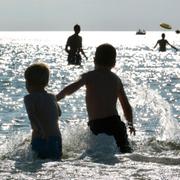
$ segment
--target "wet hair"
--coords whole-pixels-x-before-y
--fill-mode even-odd
[[[80,29],[80,25],[76,24],[74,27],[74,31],[77,33],[79,33],[81,28]]]
[[[106,66],[107,67],[111,67],[111,68],[115,65],[116,61],[116,50],[112,45],[105,43],[107,44],[103,44],[97,47],[95,54],[95,60],[94,60],[96,65]]]
[[[47,66],[45,64],[41,63],[37,63],[33,64],[26,69],[24,75],[25,78],[27,83],[31,86],[44,87],[48,84],[49,78],[49,70]]]

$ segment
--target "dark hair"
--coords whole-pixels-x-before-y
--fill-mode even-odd
[[[79,33],[81,28],[80,29],[80,25],[76,24],[74,27],[74,31],[78,33]]]
[[[161,37],[162,35],[162,38],[165,38],[165,33],[162,33]]]
[[[49,70],[47,66],[45,64],[41,63],[37,63],[32,65],[27,68],[24,74],[24,76],[29,86],[30,85],[41,87],[45,87],[48,83],[49,79]]]
[[[109,67],[113,67],[115,65],[116,61],[116,50],[112,45],[105,43],[107,44],[103,44],[97,47],[95,54],[95,64]]]

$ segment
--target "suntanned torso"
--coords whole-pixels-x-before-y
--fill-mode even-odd
[[[116,75],[108,69],[97,69],[95,70],[87,73],[82,76],[82,79],[84,79],[86,87],[86,102],[89,119],[90,120],[94,120],[96,119],[108,117],[114,115],[118,115],[117,109],[116,108],[116,104],[118,96],[118,93],[121,88],[121,82],[117,75]]]

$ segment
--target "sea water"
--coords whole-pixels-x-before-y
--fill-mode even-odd
[[[0,179],[4,180],[9,179],[21,179],[25,180],[44,179],[104,179],[111,180],[132,179],[163,179],[167,179],[176,180],[180,179],[180,51],[175,51],[169,47],[167,52],[162,53],[153,47],[161,36],[161,32],[147,32],[146,36],[140,35],[135,35],[135,32],[81,32],[83,39],[83,47],[85,52],[88,57],[88,60],[83,59],[82,66],[67,65],[67,55],[64,49],[67,37],[74,32],[0,32]],[[102,43],[110,43],[116,47],[117,51],[117,61],[116,66],[112,69],[122,80],[124,87],[133,110],[134,122],[136,130],[136,136],[129,135],[130,142],[134,150],[133,154],[119,154],[113,138],[104,134],[95,136],[88,130],[87,121],[88,121],[85,102],[85,88],[83,87],[78,91],[72,95],[67,97],[59,102],[62,112],[59,123],[63,141],[63,154],[62,161],[39,160],[34,157],[30,147],[31,133],[31,128],[23,102],[23,98],[27,93],[25,88],[24,71],[31,64],[37,62],[44,62],[49,66],[50,72],[50,80],[47,90],[55,94],[62,90],[65,86],[74,81],[83,73],[94,69],[93,61],[95,48]],[[166,36],[170,43],[180,49],[180,36],[174,32],[166,31]],[[126,122],[120,104],[116,105],[123,121]]]

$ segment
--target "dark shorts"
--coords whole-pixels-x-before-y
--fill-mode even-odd
[[[68,57],[68,64],[79,65],[81,65],[81,55],[79,54],[69,54]]]
[[[116,115],[114,115],[106,118],[91,120],[88,123],[88,127],[89,125],[90,129],[93,133],[93,134],[98,135],[100,133],[105,133],[105,134],[114,136],[117,146],[123,151],[124,148],[125,150],[125,147],[129,147],[129,145],[127,133],[126,127],[124,122],[121,121],[120,116]]]
[[[45,159],[60,160],[62,155],[62,141],[60,136],[52,136],[47,139],[49,140],[47,140],[40,138],[36,138],[32,139],[31,146],[32,144],[32,150],[36,153],[37,157],[41,159]]]

